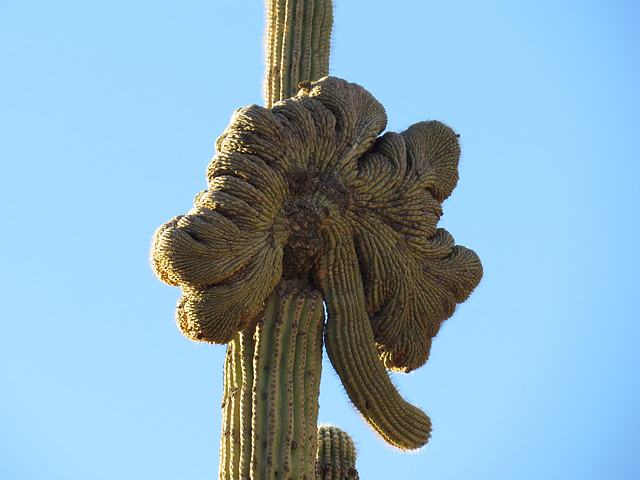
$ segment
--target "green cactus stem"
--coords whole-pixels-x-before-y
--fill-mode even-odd
[[[271,108],[277,101],[292,97],[297,93],[300,82],[316,80],[327,75],[329,71],[330,40],[333,21],[333,8],[331,0],[269,0],[267,10],[266,61],[266,76],[264,88],[265,107]]]
[[[354,442],[348,434],[339,428],[332,426],[320,426],[318,429],[318,446],[316,468],[316,480],[358,480],[359,476],[356,467],[356,451]]]
[[[312,479],[315,471],[316,432],[322,352],[322,334],[324,315],[321,295],[308,284],[299,280],[283,280],[267,299],[265,309],[254,330],[238,333],[229,344],[224,369],[223,429],[219,478],[224,480],[281,478],[288,479]]]

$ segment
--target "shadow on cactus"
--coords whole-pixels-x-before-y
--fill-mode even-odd
[[[228,128],[216,142],[216,153],[207,171],[208,189],[196,196],[194,208],[185,216],[178,216],[158,229],[153,240],[151,259],[155,274],[166,283],[183,288],[175,317],[181,330],[190,339],[219,344],[229,342],[239,334],[251,335],[263,314],[267,299],[281,282],[303,281],[325,301],[327,314],[324,336],[327,353],[351,400],[365,419],[387,442],[402,449],[417,449],[428,441],[432,425],[427,415],[400,397],[385,370],[408,372],[426,363],[431,344],[443,321],[452,315],[457,304],[467,299],[482,277],[481,261],[473,251],[455,244],[451,234],[437,227],[442,203],[457,185],[459,148],[455,131],[436,121],[417,123],[403,132],[380,135],[387,123],[384,108],[363,87],[330,76],[313,83],[306,82],[296,97],[277,103],[270,109],[254,105],[236,111]]]

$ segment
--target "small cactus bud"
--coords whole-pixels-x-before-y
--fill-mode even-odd
[[[356,451],[354,442],[346,432],[334,426],[320,426],[318,429],[318,447],[316,465],[316,480],[360,480],[356,468]]]

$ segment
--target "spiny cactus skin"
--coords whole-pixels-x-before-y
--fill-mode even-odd
[[[312,479],[315,471],[316,431],[322,352],[322,334],[324,315],[321,295],[307,283],[295,279],[281,282],[273,293],[267,298],[264,314],[253,331],[238,333],[229,344],[225,364],[223,408],[223,433],[221,443],[220,479],[304,478]]]
[[[385,440],[401,449],[415,449],[425,444],[430,436],[431,422],[423,412],[400,397],[384,368],[408,372],[427,361],[432,337],[436,335],[442,322],[452,314],[457,303],[464,301],[482,278],[482,266],[474,251],[455,245],[449,233],[437,227],[442,202],[456,185],[459,149],[455,132],[439,122],[422,122],[399,134],[389,132],[377,139],[387,122],[383,107],[364,88],[330,76],[303,88],[297,96],[267,109],[255,105],[236,111],[230,125],[216,143],[217,152],[207,171],[209,190],[197,195],[193,211],[158,229],[151,254],[159,278],[183,286],[183,297],[178,306],[178,323],[188,337],[215,343],[233,338],[237,332],[252,332],[252,319],[264,309],[266,299],[282,277],[312,279],[314,287],[322,293],[328,313],[325,341],[329,357],[354,405]]]
[[[330,39],[333,22],[333,8],[331,0],[300,0],[294,1],[272,0],[268,2],[267,19],[266,62],[267,66],[264,90],[265,107],[271,108],[277,101],[292,97],[297,93],[299,82],[316,80],[329,74]]]
[[[359,476],[356,468],[356,451],[354,442],[348,434],[339,428],[332,426],[320,426],[318,429],[318,446],[316,466],[316,480],[359,480]]]

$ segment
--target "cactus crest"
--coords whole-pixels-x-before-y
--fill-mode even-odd
[[[152,261],[159,279],[182,286],[183,296],[177,308],[177,322],[189,338],[220,344],[253,326],[252,320],[264,309],[266,299],[283,277],[309,279],[325,300],[328,315],[325,336],[326,350],[352,401],[372,427],[391,444],[404,449],[420,448],[430,437],[430,420],[424,413],[401,398],[384,370],[412,371],[428,359],[430,345],[442,322],[453,314],[456,304],[465,300],[481,279],[482,267],[475,252],[454,244],[452,235],[436,226],[442,212],[441,203],[456,186],[459,151],[456,132],[436,121],[418,123],[400,134],[389,132],[378,138],[387,123],[384,108],[363,87],[329,76],[300,91],[298,95],[267,109],[254,105],[237,111],[217,144],[217,152],[207,171],[209,189],[196,196],[194,208],[185,216],[177,217],[158,230],[152,248]]]

